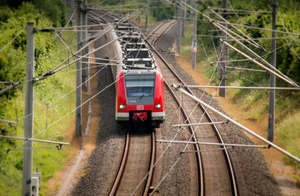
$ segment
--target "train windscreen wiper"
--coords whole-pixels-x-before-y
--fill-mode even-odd
[[[148,92],[152,90],[152,88],[149,88],[148,90],[144,92],[145,93],[138,98],[140,99],[145,96],[146,96]]]

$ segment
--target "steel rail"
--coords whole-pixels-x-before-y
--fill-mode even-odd
[[[124,170],[128,156],[129,150],[130,136],[129,131],[127,131],[126,136],[124,150],[120,166],[113,185],[109,194],[109,196],[114,196],[117,190],[121,180]]]
[[[125,141],[124,149],[120,165],[114,182],[109,193],[109,196],[114,196],[116,193],[120,184],[121,180],[122,177],[124,173],[125,167],[128,157],[130,146],[130,135],[129,131],[126,132]],[[95,13],[92,14],[97,15],[97,18],[103,20],[105,22],[109,22],[104,17],[100,16]],[[100,12],[102,11],[97,10]],[[98,22],[100,21],[95,21]]]
[[[162,23],[155,28],[147,37],[144,37],[145,41],[146,39],[149,44],[150,44],[148,40],[149,40],[149,37],[153,36],[154,33],[160,29],[158,28],[163,28],[161,27],[167,24],[169,25],[165,28],[164,27],[164,31],[159,34],[161,35],[159,35],[151,41],[152,45],[155,45],[155,42],[167,31],[171,28],[173,24],[177,22],[178,21],[172,20],[171,20],[163,23]]]
[[[124,150],[120,166],[113,185],[109,194],[111,196],[115,195],[117,191],[121,181],[125,168],[128,157],[130,147],[130,135],[129,131],[127,131],[126,136]],[[152,130],[151,133],[151,153],[150,157],[149,170],[147,176],[145,180],[146,181],[144,189],[143,195],[146,196],[149,194],[153,177],[154,172],[154,168],[156,151],[156,141],[155,130]],[[100,16],[101,19],[107,22],[109,22],[105,18]],[[105,11],[100,11],[103,12]],[[95,14],[97,13],[92,13]]]
[[[199,147],[199,145],[194,145],[196,157],[197,162],[197,166],[199,173],[198,177],[199,189],[199,194],[200,196],[204,196],[205,189],[204,182],[204,173],[203,162]],[[181,112],[184,117],[186,122],[189,124],[191,124],[192,123],[187,113],[181,105],[179,100],[175,94],[171,87],[167,82],[168,81],[164,81],[165,85],[169,91],[176,103],[180,109]],[[194,135],[195,129],[191,126],[188,127],[188,128],[192,136],[193,135]],[[195,136],[193,136],[193,140],[194,142],[198,142]]]
[[[151,137],[151,153],[149,169],[147,181],[145,186],[145,190],[144,191],[143,196],[147,196],[149,194],[152,181],[154,172],[154,167],[156,151],[156,139],[155,130],[152,130]]]
[[[231,184],[233,193],[233,195],[238,195],[238,191],[237,184],[234,171],[232,165],[230,156],[226,148],[224,146],[224,151],[223,151],[227,165],[229,173],[230,173]],[[168,68],[180,82],[181,83],[185,85],[184,81],[183,81],[162,56],[155,48],[155,47],[150,44],[146,39],[145,41],[149,46],[157,55],[165,64]],[[224,142],[220,133],[215,124],[212,124],[212,127],[219,141],[220,142],[224,144]],[[211,117],[206,110],[202,105],[203,104],[199,104],[200,109],[202,110],[206,117],[208,121],[213,123],[213,121]],[[194,93],[188,88],[187,87],[187,91],[194,95]],[[166,85],[168,88],[169,90],[169,85]],[[188,124],[191,124],[189,121]],[[167,84],[166,80],[165,83],[166,84]],[[203,193],[204,195],[204,191],[203,189]],[[158,36],[157,40],[159,38]]]
[[[205,191],[204,188],[205,188],[204,183],[204,172],[203,163],[199,147],[199,145],[194,145],[197,163],[197,167],[199,172],[198,178],[199,188],[199,195],[203,196]],[[179,100],[175,94],[171,87],[165,79],[164,81],[165,85],[169,91],[176,103],[179,107],[182,114],[184,116],[185,120],[188,124],[192,124],[192,123],[189,118],[187,113],[181,105]],[[170,70],[170,67],[166,61],[155,48],[154,46],[153,46],[158,39],[159,38],[163,35],[162,34],[166,32],[174,23],[171,23],[161,34],[152,41],[153,44],[152,46],[146,38],[145,41],[149,46],[160,58],[166,65]],[[192,138],[194,142],[197,142],[197,140],[194,135],[194,131],[195,132],[193,127],[189,126],[188,128],[193,138]],[[176,73],[172,71],[177,79],[179,79],[179,77]]]
[[[118,17],[115,16],[114,18],[111,13],[106,12],[102,10],[98,10],[96,11],[91,11],[87,12],[90,13],[99,18],[101,18],[101,20],[104,20],[106,22],[114,22],[114,19]],[[113,21],[111,21],[103,18],[107,17],[111,19]],[[99,16],[100,12],[103,16]]]

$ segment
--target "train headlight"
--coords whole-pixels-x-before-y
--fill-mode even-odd
[[[155,108],[158,109],[162,108],[161,107],[161,104],[155,104]]]
[[[125,109],[126,107],[126,105],[122,104],[120,104],[119,107],[121,109]]]

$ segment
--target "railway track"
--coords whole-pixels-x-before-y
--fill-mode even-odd
[[[149,163],[154,163],[154,157],[150,158],[150,154],[154,154],[155,150],[149,150],[150,146],[155,147],[155,136],[152,136],[152,145],[148,135],[139,135],[129,136],[129,132],[126,137],[126,143],[120,167],[109,195],[147,195],[149,192],[153,167]],[[204,145],[200,147],[197,143],[194,147],[197,162],[198,174],[198,190],[196,195],[238,195],[237,184],[236,186],[235,177],[229,154],[225,146],[221,149],[217,149],[213,147]],[[147,42],[152,49],[161,68],[165,81],[165,85],[174,98],[184,117],[186,124],[209,122],[213,124],[213,120],[201,105],[197,104],[193,101],[186,97],[184,102],[180,101],[181,94],[171,89],[171,84],[186,84],[175,72],[172,65],[168,64],[160,53],[155,49],[163,34],[171,28],[177,22],[173,21],[167,21],[157,26],[147,37]],[[217,126],[213,125],[199,127],[189,126],[191,140],[195,142],[205,142],[224,143]],[[98,10],[97,13],[92,14],[94,19],[99,19],[99,14],[97,18]],[[110,17],[109,22],[113,22],[115,17]],[[139,157],[144,157],[144,159],[136,159]],[[190,93],[194,93],[191,90],[187,89]]]
[[[153,176],[155,159],[156,146],[155,129],[151,128],[145,130],[144,128],[140,129],[134,126],[134,130],[128,131],[126,133],[123,155],[121,159],[119,168],[117,172],[116,171],[116,176],[109,193],[110,196],[117,195],[148,195],[151,190],[151,184]],[[112,16],[104,11],[98,10],[89,14],[93,20],[92,22],[98,22],[113,23],[117,16]],[[123,127],[124,133],[127,128]]]
[[[113,23],[115,19],[119,19],[121,17],[117,15],[110,12],[108,12],[103,10],[97,9],[93,9],[91,6],[90,9],[88,13],[90,18],[89,18],[91,21],[96,23],[100,22],[107,23]]]
[[[98,146],[92,154],[86,169],[87,173],[82,177],[74,190],[74,195],[128,195],[239,195],[250,195],[258,191],[264,195],[273,195],[270,187],[274,187],[273,182],[263,169],[256,170],[258,164],[261,169],[258,155],[245,156],[249,151],[244,148],[237,148],[230,153],[235,157],[236,168],[239,181],[239,188],[237,188],[229,154],[224,147],[217,147],[205,145],[175,144],[156,143],[156,150],[150,150],[150,144],[146,145],[150,139],[150,130],[146,133],[140,133],[132,132],[128,143],[130,150],[124,166],[124,172],[119,173],[120,178],[119,183],[115,183],[115,177],[118,176],[117,171],[120,167],[122,152],[125,145],[125,130],[114,122],[114,114],[110,111],[114,106],[114,92],[111,88],[99,97],[101,103],[101,122],[97,139]],[[149,45],[155,45],[156,50],[151,50],[155,53],[156,60],[161,67],[166,83],[165,90],[169,85],[170,93],[165,92],[168,110],[166,117],[167,121],[161,125],[161,129],[155,130],[157,139],[173,139],[173,135],[180,140],[191,140],[197,142],[208,142],[223,143],[221,138],[211,125],[191,126],[189,134],[184,127],[176,129],[170,127],[177,122],[188,124],[203,122],[212,122],[204,117],[208,112],[203,113],[204,109],[199,109],[197,104],[170,88],[171,83],[179,84],[184,82],[174,76],[165,63],[162,54],[170,53],[165,49],[170,47],[160,47],[159,43],[166,42],[173,43],[173,37],[166,36],[162,29],[166,31],[172,27],[171,21],[167,21],[161,24],[148,35]],[[102,25],[105,19],[111,24],[115,22],[115,17],[95,10],[94,13],[87,15],[93,19],[88,21]],[[110,76],[110,72],[108,68],[99,78],[98,84],[103,88],[110,84],[114,81]],[[101,59],[112,58],[109,53],[109,49],[102,49],[96,56]],[[108,37],[104,36],[95,42],[95,49],[108,42]],[[227,140],[232,140],[231,136],[238,132],[234,130],[229,130],[226,124]],[[151,159],[155,166],[150,166],[150,152],[157,151],[156,160]],[[238,143],[243,139],[239,133],[233,143]],[[174,108],[179,108],[186,117],[182,117]],[[100,31],[102,29],[95,24],[91,29]],[[116,191],[112,192],[112,184],[118,184]],[[174,102],[170,95],[171,91],[178,102]],[[106,19],[99,17],[101,15],[106,15]],[[194,93],[199,97],[199,90]],[[177,74],[182,76],[180,69]],[[222,125],[215,125],[220,129]],[[180,136],[175,135],[180,131]],[[263,183],[261,179],[268,181]],[[96,61],[103,64],[106,62]],[[173,65],[169,65],[172,70]],[[145,157],[144,161],[140,157]],[[179,68],[174,66],[175,70]]]
[[[224,146],[220,149],[206,145],[200,145],[196,144],[194,147],[199,172],[198,175],[199,184],[198,195],[238,195],[237,185],[233,168],[227,148]],[[167,22],[165,25],[161,25],[154,29],[155,36],[148,36],[148,44],[151,45],[152,49],[156,56],[156,60],[159,61],[165,81],[165,85],[178,105],[185,119],[185,124],[200,123],[213,123],[213,119],[211,117],[200,104],[195,103],[194,101],[184,96],[184,102],[180,101],[181,94],[175,91],[171,88],[170,84],[185,84],[185,82],[181,79],[173,68],[155,48],[156,48],[160,38],[174,23]],[[213,125],[192,126],[188,126],[191,134],[191,139],[196,142],[211,142],[224,144],[221,133],[216,125],[212,124]],[[195,93],[189,89],[186,90],[193,94]]]
[[[122,159],[119,170],[118,170],[115,181],[113,185],[109,194],[110,196],[117,195],[148,195],[150,190],[153,173],[153,167],[155,156],[155,130],[150,130],[151,134],[148,130],[144,132],[139,132],[131,133],[128,131],[126,135],[126,140]]]

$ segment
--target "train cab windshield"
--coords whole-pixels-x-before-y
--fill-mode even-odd
[[[152,74],[145,74],[147,75],[142,74],[138,75],[126,75],[125,78],[125,83],[127,100],[127,104],[131,105],[136,104],[153,104],[154,97],[155,81],[155,74],[151,73]]]

